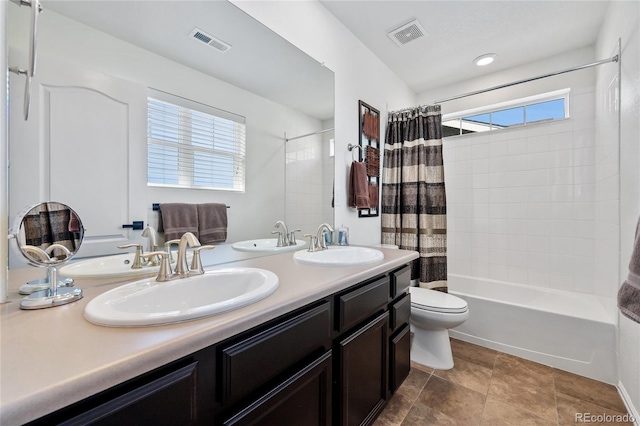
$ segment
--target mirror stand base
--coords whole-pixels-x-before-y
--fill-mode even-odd
[[[40,279],[28,281],[19,288],[19,294],[24,295],[29,295],[39,291],[45,290],[50,288],[50,277],[46,277]],[[73,287],[74,283],[74,278],[58,276],[58,288],[63,287]]]
[[[67,304],[78,300],[83,297],[82,289],[66,287],[56,289],[58,290],[53,295],[50,289],[46,289],[41,291],[36,292],[27,297],[23,298],[20,304],[20,308],[25,310],[44,309]]]

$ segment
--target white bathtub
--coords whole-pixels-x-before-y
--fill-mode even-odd
[[[611,384],[616,383],[615,358],[615,325],[614,320],[599,298],[595,296],[459,275],[449,274],[448,278],[449,292],[466,300],[469,306],[470,317],[464,324],[449,331],[452,337],[527,359]]]

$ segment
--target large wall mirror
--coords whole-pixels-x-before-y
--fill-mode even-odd
[[[185,202],[221,202],[229,205],[228,243],[255,238],[269,238],[276,220],[285,220],[290,227],[309,233],[322,222],[333,222],[332,196],[333,162],[329,147],[333,135],[331,131],[285,144],[285,131],[288,138],[333,128],[334,94],[334,73],[226,1],[77,1],[41,0],[44,10],[38,21],[38,61],[29,120],[25,123],[21,114],[23,81],[17,76],[10,76],[10,217],[28,205],[54,199],[73,207],[83,219],[86,237],[77,258],[118,252],[117,245],[141,239],[140,233],[121,226],[139,220],[156,226],[158,213],[151,208],[154,203]],[[148,88],[161,91],[246,117],[246,192],[191,190],[146,186],[146,111]],[[7,9],[9,63],[22,63],[28,52],[29,11],[11,4]],[[9,266],[21,266],[20,260],[13,256]]]

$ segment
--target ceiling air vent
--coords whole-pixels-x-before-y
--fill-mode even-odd
[[[190,37],[208,45],[213,48],[223,53],[227,52],[232,46],[225,42],[197,28],[193,28],[195,29],[190,33]]]
[[[388,33],[388,35],[398,46],[402,46],[414,40],[426,35],[426,32],[422,25],[416,19]]]

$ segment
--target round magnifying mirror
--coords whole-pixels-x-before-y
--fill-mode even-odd
[[[57,202],[44,202],[27,209],[17,216],[14,228],[14,234],[19,250],[31,265],[39,267],[48,267],[46,279],[28,283],[20,289],[22,293],[29,293],[34,290],[29,297],[22,299],[21,308],[26,309],[40,309],[68,303],[82,298],[82,290],[69,287],[73,285],[73,279],[58,277],[57,272],[57,266],[70,260],[80,248],[84,234],[84,229],[81,221],[76,212],[67,205]],[[33,288],[24,290],[25,286]]]

